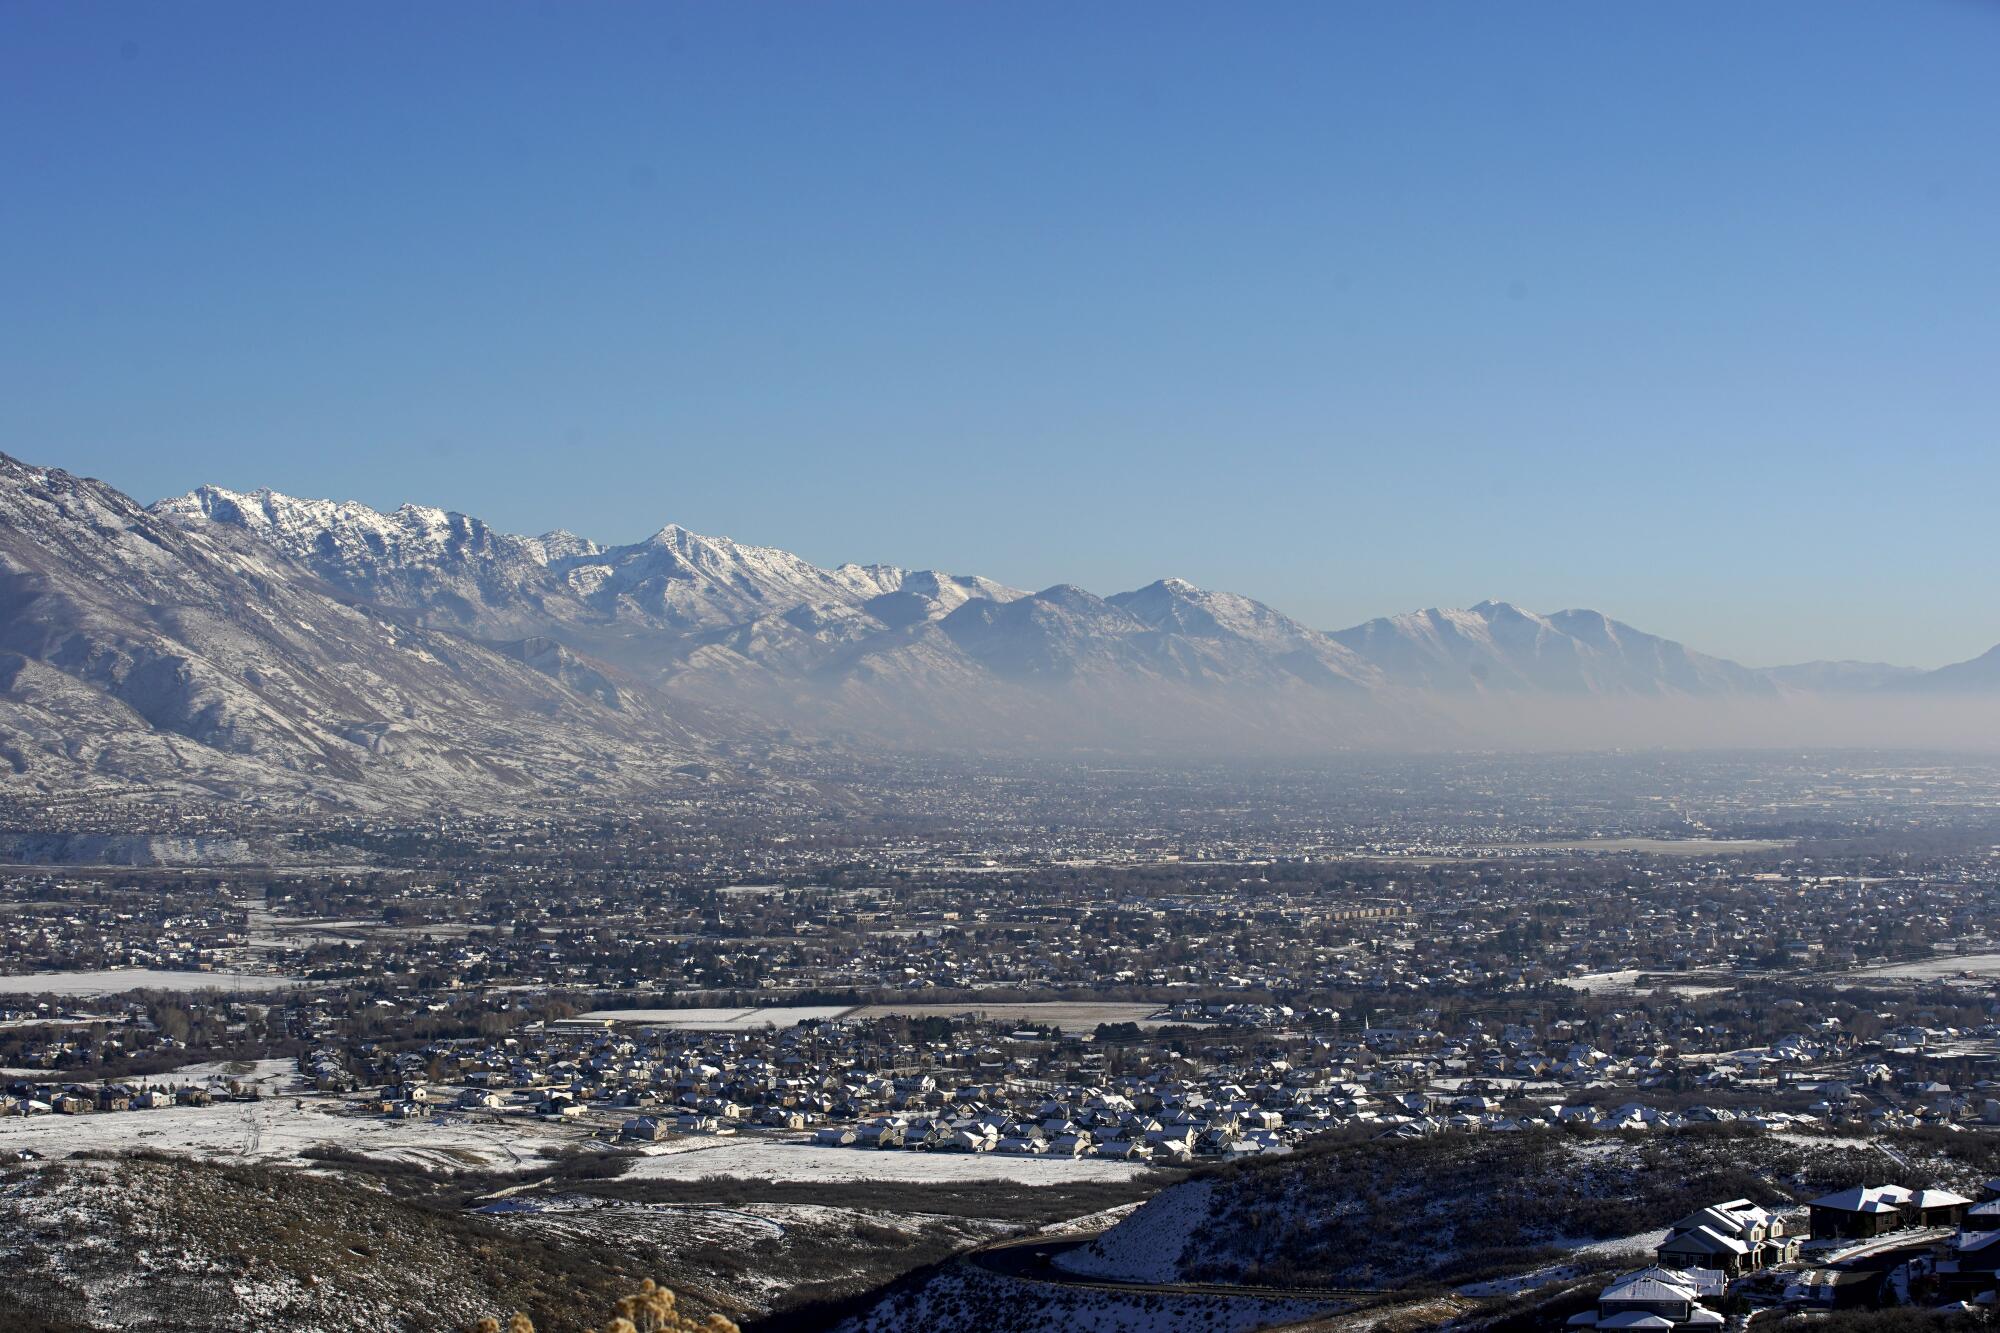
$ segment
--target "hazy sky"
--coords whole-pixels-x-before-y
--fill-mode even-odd
[[[0,450],[100,476],[147,500],[204,482],[468,510],[507,528],[632,540],[670,520],[835,561],[884,560],[1112,591],[1170,574],[1246,592],[1326,628],[1416,606],[1503,597],[1540,610],[1583,604],[1753,664],[1836,655],[1941,664],[2000,642],[2000,4],[1957,2],[1178,4],[88,4],[0,4]]]

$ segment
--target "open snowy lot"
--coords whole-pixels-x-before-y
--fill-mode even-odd
[[[1787,848],[1793,844],[1784,840],[1745,839],[1621,837],[1617,838],[1546,840],[1507,845],[1513,850],[1542,851],[1622,852],[1659,855],[1696,855],[1765,852]]]
[[[1926,959],[1854,969],[1849,975],[1889,980],[1926,981],[1950,980],[1964,974],[1984,982],[2000,976],[2000,951],[1959,955],[1942,955]]]
[[[717,1140],[681,1139],[638,1158],[624,1174],[623,1179],[697,1180],[712,1176],[784,1182],[996,1182],[1030,1186],[1130,1180],[1148,1168],[1107,1159],[1057,1159],[989,1153],[957,1153],[817,1146],[803,1141],[743,1137]]]
[[[872,1018],[892,1015],[952,1017],[970,1012],[990,1020],[1045,1024],[1069,1031],[1092,1031],[1099,1023],[1135,1022],[1143,1026],[1162,1021],[1160,1006],[1148,1003],[1073,1001],[992,1003],[974,1001],[951,1003],[894,1003],[866,1005],[852,1011],[852,1016]]]
[[[139,968],[25,974],[0,977],[0,994],[51,994],[65,996],[93,996],[116,994],[137,989],[189,992],[210,990],[251,991],[271,991],[312,984],[304,978],[224,971],[175,971]]]
[[[1562,979],[1560,984],[1593,995],[1617,995],[1665,989],[1678,994],[1696,997],[1726,992],[1730,986],[1705,984],[1674,979],[1674,974],[1656,971],[1644,972],[1637,969],[1624,969],[1615,971],[1579,975]],[[1640,978],[1645,978],[1645,985],[1640,985]]]
[[[749,1031],[765,1027],[788,1028],[808,1020],[831,1020],[850,1014],[852,1007],[832,1006],[772,1006],[757,1008],[702,1008],[668,1009],[657,1008],[599,1009],[580,1015],[584,1019],[643,1024],[667,1029],[713,1031]]]
[[[1071,1031],[1090,1031],[1101,1023],[1133,1022],[1152,1027],[1164,1022],[1159,1005],[1143,1003],[1076,1001],[995,1002],[962,1001],[943,1003],[885,1003],[856,1006],[776,1006],[745,1008],[605,1008],[582,1014],[582,1019],[700,1031],[747,1031],[765,1027],[786,1028],[808,1020],[828,1021],[845,1017],[874,1018],[893,1016],[949,1018],[971,1013],[990,1020],[1045,1024]]]

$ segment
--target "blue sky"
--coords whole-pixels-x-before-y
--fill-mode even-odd
[[[670,520],[832,561],[883,560],[1112,591],[1171,574],[1251,594],[1327,628],[1415,606],[1505,598],[1542,610],[1582,604],[1753,664],[1844,655],[1936,665],[2000,642],[1994,499],[2000,479],[2000,6],[1962,0],[1729,4],[573,4],[109,5],[8,2],[0,21],[0,450],[100,476],[147,500],[204,483],[466,509],[507,528],[633,540]]]

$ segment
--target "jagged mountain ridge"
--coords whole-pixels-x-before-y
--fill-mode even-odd
[[[873,564],[822,569],[787,551],[701,535],[672,523],[640,542],[610,547],[560,530],[533,537],[510,535],[463,513],[409,504],[385,514],[358,503],[302,499],[266,489],[247,493],[208,486],[152,505],[152,512],[183,527],[232,527],[296,560],[326,582],[357,597],[412,613],[422,621],[487,633],[565,631],[599,647],[634,640],[656,648],[663,636],[692,636],[809,606],[854,608],[871,602],[887,624],[943,615],[972,597],[1005,601],[1023,594],[989,580]]]
[[[780,549],[706,537],[672,523],[638,544],[607,546],[562,532],[515,538],[462,514],[408,504],[386,516],[363,506],[206,487],[154,507],[179,524],[234,523],[353,594],[410,612],[429,623],[548,636],[674,686],[751,681],[816,689],[949,685],[960,690],[988,682],[1167,681],[1231,689],[1303,684],[1339,691],[1634,697],[1765,696],[1784,691],[1863,691],[1929,687],[1932,674],[1874,664],[1816,663],[1762,670],[1706,655],[1588,609],[1539,615],[1501,601],[1385,617],[1333,633],[1312,629],[1250,598],[1171,579],[1103,598],[1067,584],[1029,595],[989,579],[879,564],[822,568]],[[1986,677],[1968,663],[1936,677],[1976,684]]]

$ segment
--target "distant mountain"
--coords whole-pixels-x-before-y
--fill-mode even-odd
[[[791,553],[666,526],[643,541],[614,546],[563,531],[520,537],[464,514],[411,504],[383,513],[363,505],[205,487],[144,509],[103,484],[5,460],[0,494],[0,783],[27,788],[114,783],[391,804],[555,792],[638,790],[741,740],[793,730],[846,743],[1074,751],[1131,749],[1314,752],[1345,746],[1738,742],[1784,732],[1788,700],[1865,701],[2000,692],[2000,652],[1928,674],[1876,664],[1814,663],[1757,672],[1584,609],[1537,614],[1500,601],[1386,617],[1333,633],[1311,628],[1249,597],[1170,578],[1104,598],[1066,583],[1029,594],[987,578],[871,563],[822,568]],[[1837,715],[1818,705],[1797,715],[1816,728]],[[1879,709],[1876,734],[1901,734]]]
[[[1773,692],[1774,684],[1759,673],[1722,659],[1709,657],[1588,610],[1566,610],[1544,617],[1503,602],[1486,601],[1464,610],[1432,609],[1374,620],[1330,636],[1377,669],[1386,680],[1406,688],[1453,693],[1548,693],[1562,695],[1757,694]]]
[[[1976,658],[1936,669],[1896,683],[1898,688],[1926,693],[1987,693],[2000,692],[2000,645]]]
[[[1907,685],[1926,674],[1922,669],[1881,663],[1844,660],[1840,661],[1817,661],[1766,669],[1761,673],[1774,683],[1792,689],[1817,692],[1865,692]]]
[[[723,682],[785,683],[824,691],[852,676],[870,685],[893,679],[909,690],[940,680],[962,689],[981,676],[1004,682],[1171,682],[1231,689],[1303,684],[1325,689],[1635,695],[1769,692],[1772,678],[1583,610],[1540,616],[1500,602],[1386,618],[1332,634],[1311,629],[1250,598],[1169,579],[1105,599],[1066,584],[1030,596],[988,579],[874,564],[821,568],[783,550],[708,537],[671,523],[642,542],[612,547],[565,533],[519,538],[463,514],[409,504],[385,515],[365,506],[205,487],[155,506],[155,513],[185,527],[232,527],[280,551],[345,593],[416,615],[421,623],[486,634],[549,638],[676,686],[714,691]]]
[[[51,790],[126,785],[211,793],[252,800],[300,797],[355,803],[456,803],[558,791],[619,790],[704,756],[706,750],[642,688],[628,689],[555,644],[480,641],[419,626],[372,604],[334,594],[317,575],[349,560],[393,587],[425,551],[459,550],[471,564],[504,562],[505,543],[479,527],[419,511],[402,511],[383,527],[328,509],[302,524],[298,509],[211,497],[242,521],[190,524],[149,512],[106,484],[0,456],[0,774],[15,788]]]

